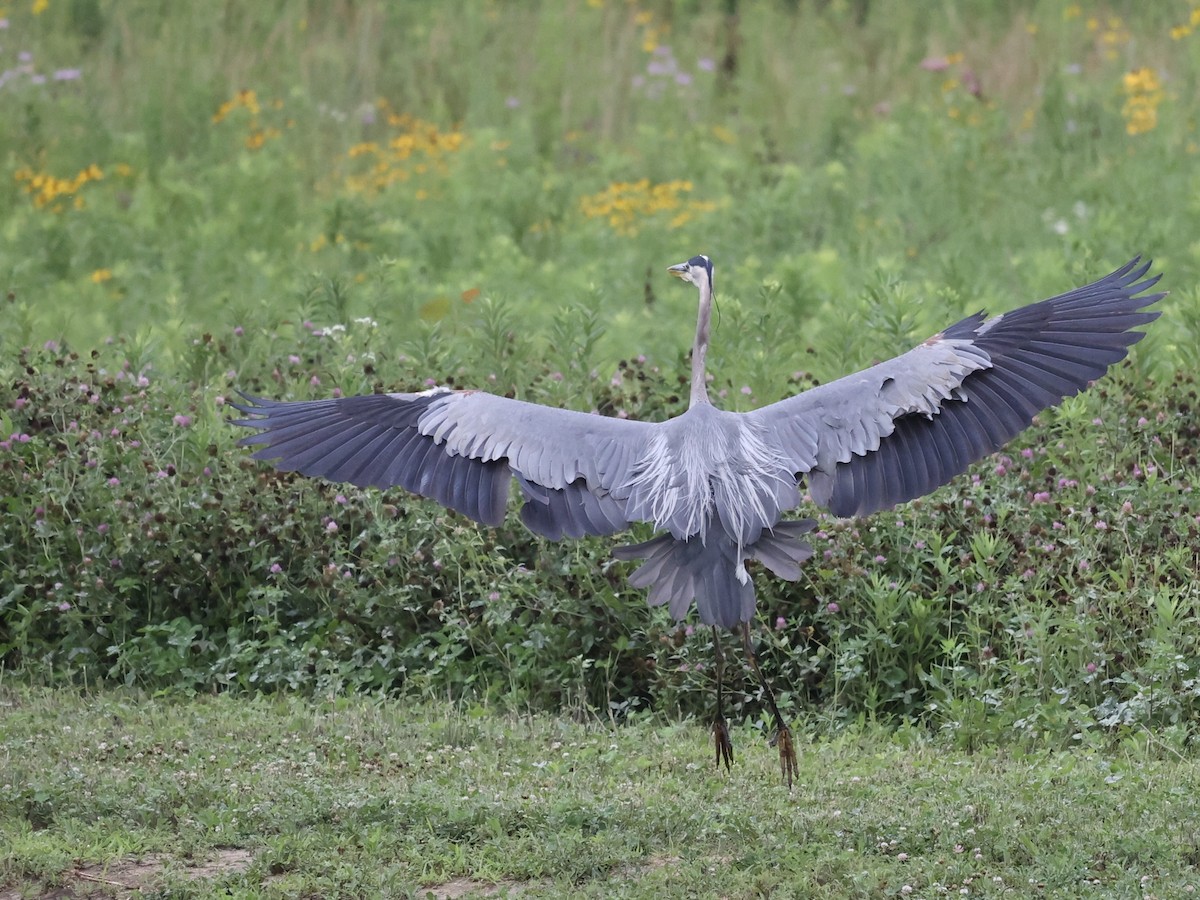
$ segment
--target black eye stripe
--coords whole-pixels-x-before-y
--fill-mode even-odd
[[[687,265],[690,267],[699,267],[706,270],[711,281],[712,278],[712,265],[711,261],[707,256],[701,255],[697,255],[688,260]]]

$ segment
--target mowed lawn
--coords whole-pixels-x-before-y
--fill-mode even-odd
[[[119,896],[206,897],[389,896],[794,897],[1181,897],[1196,889],[1200,814],[1194,801],[1200,782],[1197,762],[1161,748],[1148,733],[1131,733],[1104,750],[991,747],[965,753],[924,732],[863,727],[823,738],[800,724],[800,780],[790,793],[780,781],[775,754],[752,726],[735,727],[736,763],[731,772],[716,771],[704,723],[670,724],[649,719],[624,726],[431,703],[418,705],[359,697],[326,701],[234,696],[159,699],[129,691],[87,692],[4,688],[0,755],[0,880],[9,886],[1,896]]]

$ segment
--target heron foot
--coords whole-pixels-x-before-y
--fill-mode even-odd
[[[780,756],[781,773],[789,789],[792,789],[794,781],[798,776],[798,761],[792,736],[790,729],[780,720],[776,729],[772,734],[769,740],[769,746],[778,747]]]
[[[715,762],[717,769],[723,761],[727,771],[730,771],[733,758],[733,748],[727,723],[723,715],[719,715],[713,722],[712,728],[715,750]]]

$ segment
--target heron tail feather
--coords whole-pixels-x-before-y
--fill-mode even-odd
[[[800,564],[812,554],[811,548],[799,538],[816,526],[812,519],[778,523],[771,531],[765,531],[753,545],[742,548],[722,535],[718,537],[710,532],[706,541],[696,538],[680,541],[668,533],[642,543],[614,548],[613,555],[622,560],[642,559],[646,561],[628,578],[632,587],[649,589],[649,602],[651,606],[667,605],[672,616],[679,621],[685,618],[694,599],[703,624],[720,626],[731,630],[754,617],[755,595],[752,581],[743,572],[744,559],[755,558],[780,577],[793,580],[799,576]]]
[[[750,556],[761,562],[777,576],[789,581],[794,581],[799,578],[801,564],[813,555],[813,550],[802,538],[816,526],[816,519],[803,519],[777,523],[772,530],[764,532],[750,549]]]
[[[752,617],[754,610],[754,588],[748,578],[744,584],[737,578],[737,546],[723,537],[717,539],[711,534],[706,542],[697,537],[682,542],[667,534],[647,542],[614,548],[614,555],[621,559],[645,559],[644,563],[629,577],[630,585],[639,588],[648,588],[650,606],[667,605],[672,616],[679,621],[685,618],[694,599],[702,622],[731,629]]]

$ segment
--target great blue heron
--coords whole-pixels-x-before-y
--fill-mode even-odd
[[[647,542],[615,549],[617,558],[645,560],[628,580],[679,620],[696,604],[701,622],[712,626],[717,666],[717,707],[713,730],[717,764],[732,762],[732,746],[722,709],[720,628],[738,630],[773,717],[783,776],[790,787],[798,767],[792,737],[755,659],[748,626],[755,613],[755,589],[744,564],[754,558],[783,579],[796,580],[811,550],[802,538],[815,524],[813,519],[781,520],[784,513],[800,505],[802,482],[813,502],[839,516],[860,516],[924,495],[1000,447],[1031,423],[1034,414],[1087,387],[1144,335],[1133,329],[1153,321],[1160,313],[1141,311],[1165,294],[1147,294],[1161,276],[1145,278],[1150,265],[1135,259],[1100,281],[986,320],[982,312],[965,318],[892,360],[750,412],[718,411],[708,397],[705,366],[713,292],[713,266],[708,256],[696,256],[667,270],[699,289],[698,321],[692,353],[689,409],[662,423],[632,421],[537,405],[481,392],[440,387],[416,393],[391,393],[313,401],[279,402],[249,397],[235,407],[252,417],[236,422],[260,431],[241,442],[264,445],[253,457],[277,460],[277,468],[366,487],[403,487],[487,525],[498,525],[505,516],[510,476],[516,478],[524,497],[521,518],[533,532],[551,539],[614,534],[643,521],[666,533]]]

